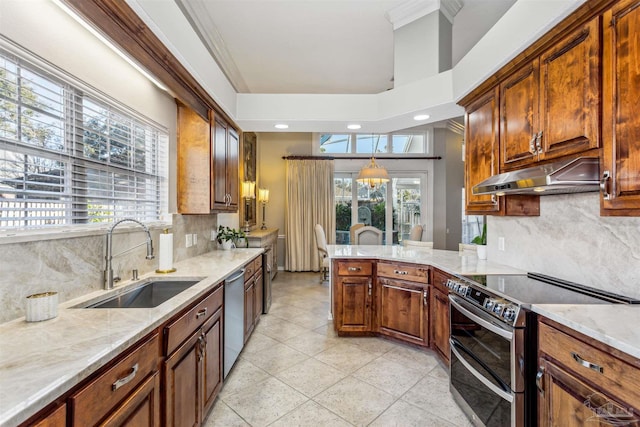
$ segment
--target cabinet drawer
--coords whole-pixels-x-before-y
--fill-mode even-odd
[[[434,268],[432,271],[432,284],[441,292],[445,294],[449,293],[447,286],[447,282],[450,276],[443,272]]]
[[[260,255],[254,259],[254,272],[257,272],[261,270],[262,268],[262,255]]]
[[[79,426],[87,426],[94,425],[105,416],[151,374],[158,369],[159,353],[159,336],[156,334],[148,340],[140,345],[127,356],[115,365],[100,375],[70,398],[73,424]]]
[[[245,268],[244,279],[246,281],[250,279],[253,275],[255,272],[255,260],[250,262],[243,268]]]
[[[367,261],[338,261],[337,264],[338,275],[343,276],[371,276],[373,271],[373,267],[371,262]]]
[[[394,278],[427,284],[429,283],[429,268],[427,267],[418,266],[394,263],[379,262],[377,266],[377,276],[384,277]]]
[[[562,364],[593,384],[604,392],[613,393],[612,397],[618,398],[637,407],[640,406],[640,389],[637,385],[640,381],[640,366],[633,366],[603,351],[564,333],[544,323],[539,324],[539,350]]]
[[[166,342],[166,350],[165,355],[169,355],[198,328],[222,306],[223,300],[223,287],[220,283],[215,291],[198,303],[191,309],[174,321],[168,324],[164,331]]]

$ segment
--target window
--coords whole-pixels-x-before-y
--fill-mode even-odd
[[[324,154],[361,154],[364,156],[373,154],[375,155],[384,154],[407,155],[408,158],[412,155],[423,155],[429,152],[427,132],[404,133],[378,134],[321,134],[319,141],[319,153]]]
[[[26,229],[65,225],[110,222],[124,217],[147,221],[159,220],[162,212],[166,211],[166,153],[169,133],[165,129],[40,60],[19,56],[0,48],[0,229]]]

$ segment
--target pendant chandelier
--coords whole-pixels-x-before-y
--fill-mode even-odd
[[[389,181],[390,179],[387,170],[383,167],[375,163],[373,142],[374,138],[372,134],[372,156],[369,164],[361,169],[357,178],[356,179],[357,182],[368,184],[371,188],[375,188],[376,185],[380,185]]]

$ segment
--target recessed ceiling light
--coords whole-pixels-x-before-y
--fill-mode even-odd
[[[419,121],[426,120],[430,118],[431,117],[427,114],[418,114],[420,115],[415,115],[413,118],[414,120]]]
[[[276,123],[275,128],[280,129],[288,129],[289,126],[286,124],[277,124]]]
[[[362,126],[359,124],[351,124],[347,125],[347,128],[351,130],[356,130],[361,129]]]

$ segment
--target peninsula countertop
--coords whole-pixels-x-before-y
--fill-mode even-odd
[[[430,265],[448,273],[461,275],[500,274],[508,275],[515,274],[527,274],[525,271],[498,263],[479,259],[475,253],[462,252],[418,247],[363,245],[328,245],[328,253],[330,258],[365,258]]]
[[[29,323],[21,318],[0,325],[0,426],[14,426],[23,422],[96,371],[120,353],[188,306],[254,257],[262,253],[264,249],[236,249],[232,251],[215,250],[205,254],[176,263],[177,272],[172,274],[172,278],[191,277],[203,278],[200,282],[155,308],[97,309],[71,308],[85,301],[95,299],[112,291],[97,291],[59,305],[57,317],[48,321]],[[154,273],[140,278],[155,277]],[[117,288],[125,287],[126,283]]]

